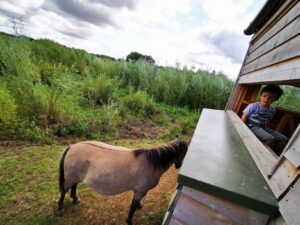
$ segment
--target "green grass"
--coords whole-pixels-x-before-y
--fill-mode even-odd
[[[39,217],[42,217],[43,207],[47,207],[48,204],[56,201],[58,192],[57,181],[58,162],[62,151],[62,146],[44,146],[42,147],[15,148],[11,149],[3,148],[0,151],[1,158],[0,163],[1,172],[0,179],[0,206],[1,210],[0,217],[0,224],[46,224],[43,222],[37,221]]]

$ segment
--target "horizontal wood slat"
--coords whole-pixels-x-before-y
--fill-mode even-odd
[[[265,44],[261,46],[253,52],[249,54],[246,60],[245,65],[246,65],[265,54],[271,51],[277,47],[283,44],[287,41],[291,39],[300,33],[300,16],[295,20],[289,24],[282,30],[274,36],[269,38]]]
[[[276,18],[272,18],[265,24],[263,28],[254,35],[251,42],[251,45],[248,52],[250,53],[256,50],[259,46],[263,45],[266,41],[286,26],[297,17],[299,16],[300,12],[300,2],[298,1],[299,2],[295,5],[284,15],[275,23],[270,23]],[[287,8],[292,3],[286,3],[286,6],[281,7],[283,8]],[[260,33],[262,32],[267,29],[268,29],[264,34]],[[278,15],[274,15],[273,17],[278,17]],[[279,14],[282,12],[276,12]]]
[[[238,81],[239,84],[260,83],[266,83],[275,82],[280,83],[291,84],[295,83],[295,84],[299,83],[299,88],[300,86],[300,62],[299,64],[300,57],[290,60],[262,69],[249,73],[240,77]]]
[[[243,75],[254,71],[274,64],[300,56],[300,35],[297,35],[296,37],[287,42],[283,45],[281,45],[271,51],[248,64],[244,66],[241,72],[241,76]]]

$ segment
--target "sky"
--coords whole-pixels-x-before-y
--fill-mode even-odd
[[[204,70],[220,72],[227,75],[230,79],[235,80],[238,75],[242,62],[246,53],[251,36],[246,36],[243,32],[265,4],[266,0],[47,0],[0,0],[0,31],[8,33],[19,33],[36,39],[43,38],[50,39],[67,46],[83,49],[91,53],[101,54],[124,59],[131,52],[136,51],[145,55],[151,55],[158,65],[171,66],[196,70]]]

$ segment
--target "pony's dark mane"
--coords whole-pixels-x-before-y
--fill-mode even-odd
[[[146,158],[150,164],[154,167],[155,171],[157,169],[161,169],[163,170],[169,167],[174,161],[179,154],[183,154],[182,152],[186,151],[186,150],[180,148],[187,148],[187,143],[183,141],[176,141],[168,144],[161,145],[151,149],[138,149],[134,150],[134,154],[137,158],[142,156]]]

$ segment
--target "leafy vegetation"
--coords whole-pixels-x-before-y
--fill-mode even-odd
[[[153,56],[144,55],[137,52],[131,52],[131,53],[127,55],[126,60],[126,61],[130,62],[131,61],[139,61],[137,60],[145,61],[151,64],[154,64],[155,62],[155,60],[151,57]]]
[[[282,87],[283,91],[283,95],[280,98],[275,104],[276,106],[288,109],[296,112],[300,112],[300,89],[296,87],[288,86],[284,86]]]
[[[158,67],[152,62],[148,63],[146,56],[139,54],[140,58],[127,61],[87,53],[83,50],[68,48],[49,40],[34,40],[23,37],[16,37],[0,34],[0,104],[0,135],[3,140],[12,140],[17,139],[48,142],[54,139],[72,137],[106,139],[111,139],[128,135],[141,135],[151,138],[172,138],[177,134],[188,134],[194,129],[199,113],[203,107],[222,109],[226,103],[234,83],[222,74],[211,74],[205,71],[196,72],[171,68]],[[131,53],[132,57],[138,55]]]

